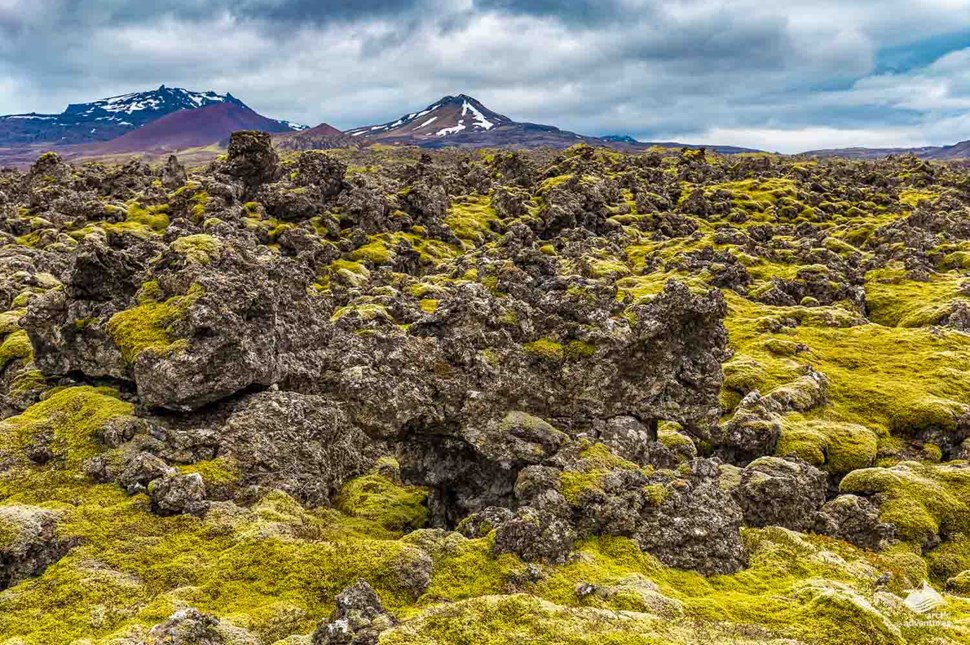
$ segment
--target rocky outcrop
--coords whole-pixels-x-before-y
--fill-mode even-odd
[[[349,415],[340,407],[322,397],[291,392],[270,391],[251,395],[234,405],[231,413],[218,430],[216,455],[231,459],[240,474],[239,486],[241,499],[254,500],[271,490],[282,490],[311,506],[325,505],[347,480],[365,472],[381,452],[380,447],[352,424]]]
[[[825,473],[806,462],[769,457],[762,457],[752,462],[740,472],[740,485],[733,491],[744,513],[745,523],[751,526],[780,526],[797,531],[806,531],[812,528],[818,511],[825,501],[827,484]]]
[[[71,541],[60,538],[56,533],[58,516],[56,512],[31,506],[14,505],[0,507],[0,591],[13,586],[30,577],[41,575],[47,567],[56,562],[68,552],[72,545]]]
[[[848,494],[837,496],[822,507],[815,520],[814,528],[815,532],[847,541],[866,549],[877,550],[894,539],[896,530],[894,526],[880,521],[878,507],[864,497]]]
[[[336,608],[326,620],[320,622],[312,636],[312,645],[376,645],[382,632],[394,626],[397,621],[386,611],[374,590],[365,581],[359,581],[336,596]]]

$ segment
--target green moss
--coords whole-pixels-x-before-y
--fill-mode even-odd
[[[60,390],[21,414],[0,423],[0,449],[19,462],[23,461],[22,451],[40,436],[49,434],[53,450],[64,455],[67,465],[78,466],[87,458],[98,452],[94,434],[110,418],[131,414],[131,405],[116,398],[113,390],[88,387],[74,387]],[[0,486],[0,498],[12,491]]]
[[[734,206],[749,213],[761,213],[777,205],[783,200],[795,198],[797,193],[794,181],[784,178],[773,178],[763,180],[751,179],[714,185],[705,190],[708,194],[719,190],[731,193]]]
[[[840,492],[864,495],[880,495],[880,520],[897,525],[897,537],[918,547],[933,540],[941,533],[950,534],[970,532],[970,511],[965,500],[970,499],[970,473],[965,469],[949,465],[936,465],[905,462],[891,468],[874,468],[857,470],[847,474],[840,484]]]
[[[331,317],[331,322],[335,322],[347,315],[352,313],[357,315],[362,321],[371,321],[377,319],[392,320],[385,306],[371,303],[357,305],[350,305],[337,309]]]
[[[426,313],[431,314],[435,313],[438,307],[438,300],[432,299],[423,299],[419,301],[419,306],[422,311]]]
[[[899,202],[904,205],[911,207],[915,207],[920,201],[934,202],[940,196],[934,192],[926,190],[908,189],[900,192],[899,198]]]
[[[408,572],[427,556],[416,548],[389,538],[385,529],[365,519],[347,518],[332,510],[308,511],[282,493],[272,493],[248,510],[215,506],[204,520],[188,516],[162,518],[150,513],[145,496],[128,497],[117,485],[94,485],[83,474],[84,462],[105,449],[97,439],[100,430],[109,420],[131,414],[132,406],[105,389],[80,387],[61,389],[19,416],[0,422],[0,449],[6,467],[0,475],[0,499],[5,504],[38,505],[61,513],[58,534],[77,543],[70,553],[39,576],[17,586],[15,593],[0,594],[0,639],[35,644],[72,642],[77,639],[104,640],[117,633],[147,629],[187,603],[220,616],[254,632],[264,643],[312,630],[318,617],[329,614],[335,594],[359,578],[367,579],[394,612],[415,600]],[[199,473],[213,482],[226,482],[232,466],[218,460],[184,468]],[[56,456],[50,463],[40,468],[28,460],[25,450],[43,436]]]
[[[641,643],[645,645],[670,643],[668,632],[663,629],[660,620],[646,615],[612,616],[587,610],[583,611],[572,610],[523,594],[507,596],[485,596],[468,600],[452,605],[442,605],[431,609],[417,618],[383,635],[381,639],[382,645],[473,643],[485,645],[500,645],[504,643],[558,643],[564,645],[576,645],[593,642],[612,645]]]
[[[405,537],[404,541],[426,549],[433,556],[435,564],[430,584],[419,600],[419,607],[444,601],[451,602],[500,592],[506,586],[511,575],[522,567],[521,561],[512,554],[492,555],[493,536],[472,540],[465,539],[456,532],[439,540],[433,535],[425,535],[425,531],[418,531]]]
[[[797,415],[789,415],[784,421],[775,453],[780,456],[796,456],[811,464],[824,468],[833,474],[840,475],[854,470],[871,466],[876,458],[878,446],[878,438],[875,432],[861,425],[817,420],[806,420]]]
[[[172,244],[172,249],[185,257],[188,262],[196,264],[209,264],[212,260],[220,251],[222,247],[222,243],[217,238],[204,234],[196,234],[178,238]]]
[[[704,577],[695,572],[667,569],[651,555],[641,552],[632,540],[609,537],[592,538],[577,544],[575,556],[529,590],[534,594],[572,610],[597,610],[605,616],[618,617],[627,597],[596,594],[580,597],[574,593],[578,584],[589,584],[601,589],[615,588],[638,576],[646,593],[640,600],[641,608],[664,624],[645,633],[656,634],[658,629],[670,629],[663,637],[670,643],[741,642],[745,634],[752,642],[765,643],[788,638],[798,642],[841,643],[901,643],[899,622],[908,619],[908,612],[896,616],[873,603],[872,577],[884,572],[890,573],[889,590],[901,594],[914,583],[894,558],[868,553],[829,538],[799,534],[779,528],[744,530],[742,535],[751,561],[750,567],[735,574]],[[933,633],[939,637],[948,632],[941,630]]]
[[[549,361],[562,361],[564,357],[564,347],[559,343],[547,337],[524,344],[523,348],[527,354]]]
[[[949,429],[964,408],[958,401],[970,401],[970,382],[959,376],[970,369],[970,337],[960,333],[922,328],[908,329],[853,323],[845,310],[835,307],[804,309],[793,307],[771,307],[752,303],[726,292],[730,310],[726,323],[735,355],[725,366],[723,405],[736,405],[742,395],[755,388],[763,393],[799,378],[806,365],[825,375],[828,382],[828,404],[810,414],[813,419],[864,426],[873,432],[883,444],[891,432],[911,435],[930,428]],[[808,349],[793,356],[780,356],[766,349],[766,340],[777,337],[803,346]],[[776,326],[782,320],[795,322],[795,326]]]
[[[26,369],[20,371],[14,378],[10,385],[10,395],[22,395],[31,392],[41,393],[46,387],[46,380],[44,374],[38,370],[34,369]]]
[[[389,250],[383,241],[376,240],[355,250],[351,255],[352,259],[356,261],[366,260],[375,265],[388,264],[391,260],[392,256]]]
[[[907,279],[905,270],[899,266],[868,272],[866,280],[866,296],[870,319],[878,324],[900,327],[922,327],[936,324],[951,311],[954,304],[958,302],[970,304],[970,299],[962,294],[961,285],[965,277],[954,273],[936,275],[928,282]]]
[[[31,344],[26,332],[22,330],[18,330],[6,336],[0,348],[0,370],[3,370],[7,365],[16,360],[20,361],[22,365],[26,365],[33,360],[33,352]]]
[[[564,498],[572,504],[580,503],[584,493],[600,489],[604,477],[608,475],[610,471],[618,469],[629,470],[637,469],[636,465],[617,456],[605,445],[600,443],[592,443],[584,446],[579,453],[577,462],[571,465],[560,473],[560,482]]]
[[[492,229],[499,220],[491,204],[490,198],[486,196],[475,196],[462,198],[452,203],[445,218],[445,223],[459,239],[473,246],[477,246],[483,244],[494,235]]]
[[[337,508],[350,516],[367,519],[393,531],[402,531],[422,528],[428,520],[429,512],[425,504],[428,492],[422,488],[399,485],[378,474],[370,474],[350,481],[343,488],[337,498]]]
[[[567,182],[574,176],[571,174],[563,174],[546,179],[541,183],[537,192],[541,194],[549,192],[554,188]]]
[[[625,276],[630,274],[630,268],[623,263],[616,260],[603,259],[599,260],[594,260],[590,262],[590,272],[593,277],[601,278],[608,276]]]
[[[596,348],[594,344],[580,340],[573,340],[568,343],[565,348],[565,355],[568,359],[575,360],[593,357],[596,352]]]
[[[155,206],[145,207],[134,201],[128,204],[126,222],[129,224],[142,225],[157,233],[164,232],[169,225],[169,218],[167,214],[168,208],[167,204]]]
[[[108,321],[107,330],[112,340],[119,349],[126,362],[133,363],[141,353],[149,351],[161,356],[176,351],[184,346],[185,340],[174,340],[171,336],[172,325],[184,317],[189,307],[204,294],[199,285],[193,285],[185,296],[174,296],[162,302],[146,299],[137,307],[113,315]]]
[[[191,214],[196,223],[204,221],[206,211],[206,207],[210,201],[210,197],[207,191],[197,191],[192,198]]]
[[[186,474],[196,473],[200,475],[207,486],[225,486],[237,483],[240,479],[241,474],[237,463],[233,459],[226,457],[220,457],[215,459],[183,465],[179,469],[181,473]]]
[[[19,329],[19,321],[23,316],[26,313],[24,309],[15,309],[0,313],[0,334],[5,336],[11,334]]]

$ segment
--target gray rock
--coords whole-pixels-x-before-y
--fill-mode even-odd
[[[279,159],[278,155],[273,147],[270,135],[266,133],[253,131],[241,131],[231,134],[225,171],[228,175],[242,182],[247,192],[251,194],[260,186],[274,181],[280,175]]]
[[[163,186],[169,190],[174,190],[184,185],[187,181],[188,177],[184,166],[180,163],[175,155],[170,155],[160,174],[160,179]]]
[[[126,461],[122,471],[118,478],[118,483],[125,489],[128,494],[134,494],[147,491],[149,485],[152,481],[176,472],[174,468],[170,467],[167,463],[155,455],[144,452],[139,452],[129,457]]]
[[[744,513],[745,523],[751,526],[780,526],[797,531],[806,531],[812,528],[816,514],[825,501],[827,482],[826,473],[811,465],[798,459],[783,459],[775,457],[762,457],[752,462],[742,470],[740,484],[733,492]]]
[[[866,498],[848,494],[843,494],[824,504],[815,517],[814,532],[850,542],[862,548],[877,550],[894,540],[896,529],[895,525],[879,522],[879,508]]]
[[[218,432],[218,454],[234,459],[241,474],[242,500],[253,501],[272,489],[282,490],[311,506],[327,504],[346,481],[367,471],[380,452],[380,448],[352,423],[342,408],[322,397],[291,392],[275,392],[270,391],[247,396],[236,404]]]
[[[205,499],[206,493],[204,481],[198,473],[183,475],[175,473],[169,473],[151,482],[148,487],[148,492],[151,502],[151,508],[154,513],[164,516],[181,514],[204,515],[208,509],[208,504]]]
[[[319,623],[312,637],[312,645],[377,645],[380,633],[396,625],[396,621],[385,609],[373,589],[365,581],[360,580],[336,596],[336,608],[327,619]]]
[[[209,614],[204,614],[193,608],[187,608],[178,610],[164,622],[151,628],[147,640],[147,645],[224,645],[226,642],[219,630],[219,619]]]
[[[493,548],[493,554],[514,553],[527,562],[564,563],[572,550],[577,535],[575,529],[564,519],[548,511],[540,510],[524,507],[517,512],[513,518],[499,524],[497,528]]]
[[[485,537],[499,526],[513,519],[516,513],[506,507],[489,507],[480,511],[473,513],[462,520],[456,528],[457,532],[470,539],[475,539]]]
[[[57,539],[56,530],[58,516],[57,512],[30,506],[18,505],[0,506],[0,591],[15,585],[28,578],[41,575],[48,566],[56,562],[68,552],[73,545],[72,541]]]

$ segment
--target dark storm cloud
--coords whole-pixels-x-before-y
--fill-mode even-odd
[[[926,0],[918,6],[903,0],[796,0],[770,4],[757,0],[621,0],[558,2],[547,0],[213,0],[0,0],[0,112],[61,110],[65,104],[165,84],[232,92],[266,114],[309,122],[330,121],[342,128],[389,119],[428,104],[445,93],[467,92],[513,118],[550,123],[589,134],[626,133],[645,138],[712,140],[791,150],[803,144],[949,142],[970,134],[970,52],[970,0]]]

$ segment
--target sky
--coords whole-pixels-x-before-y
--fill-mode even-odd
[[[515,120],[545,123],[588,135],[625,134],[642,140],[737,145],[784,152],[847,146],[887,147],[950,144],[970,138],[970,0],[571,0],[151,0],[0,0],[0,113],[61,112],[66,105],[164,85],[231,93],[267,116],[311,124],[326,122],[342,129],[392,120],[450,94],[466,93]]]

